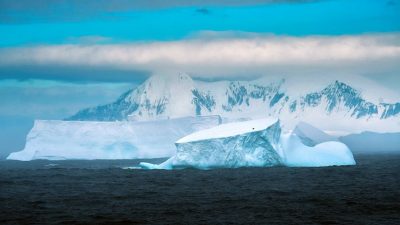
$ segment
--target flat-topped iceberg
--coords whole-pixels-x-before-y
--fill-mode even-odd
[[[25,148],[19,152],[11,153],[7,159],[18,160],[51,159],[51,160],[74,159],[122,159],[171,157],[175,154],[175,150],[174,142],[183,136],[187,135],[196,131],[216,126],[221,122],[220,116],[205,116],[203,117],[187,117],[176,119],[171,119],[142,122],[123,121],[117,122],[64,121],[49,121],[41,120],[35,121],[34,126],[28,134]]]
[[[333,166],[336,165],[354,165],[355,163],[352,153],[343,143],[331,141],[319,144],[314,147],[310,147],[303,144],[300,139],[295,133],[282,134],[279,120],[275,119],[260,119],[248,121],[224,124],[208,129],[199,131],[182,138],[175,143],[177,150],[176,155],[159,165],[145,163],[141,163],[140,166],[145,169],[170,169],[191,167],[200,169],[221,168],[256,167],[265,167],[281,165],[285,166],[308,167]]]
[[[263,119],[250,121],[225,124],[208,129],[196,132],[180,139],[176,143],[177,152],[175,156],[170,159],[165,163],[159,166],[145,163],[140,164],[145,168],[164,168],[168,169],[173,168],[188,167],[192,167],[204,169],[213,168],[233,168],[251,166],[272,166],[282,164],[281,158],[279,151],[279,139],[281,131],[279,121],[274,119]]]

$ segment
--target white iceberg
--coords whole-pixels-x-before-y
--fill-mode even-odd
[[[145,158],[155,158],[170,157],[174,155],[176,150],[173,142],[184,136],[196,131],[216,126],[222,122],[220,116],[205,116],[203,117],[189,117],[154,121],[140,122],[125,121],[115,122],[66,121],[51,121],[41,120],[35,121],[34,125],[27,137],[26,146],[22,151],[11,153],[7,159],[29,161],[27,160],[42,159],[58,160],[67,159],[122,159]]]
[[[216,127],[196,132],[180,139],[176,142],[177,154],[158,166],[148,163],[141,163],[140,166],[145,169],[170,169],[192,167],[201,169],[220,168],[257,167],[264,167],[282,165],[286,166],[307,167],[333,166],[336,165],[355,165],[355,161],[351,152],[343,143],[331,141],[319,144],[314,147],[310,147],[303,144],[298,136],[294,133],[282,134],[279,120],[275,119],[261,119],[242,122],[238,122],[220,125]]]
[[[176,142],[177,154],[162,165],[155,165],[147,163],[139,164],[144,168],[155,169],[153,168],[166,169],[188,167],[192,167],[201,169],[218,168],[233,168],[249,166],[250,167],[272,166],[282,164],[281,157],[279,151],[279,137],[281,132],[278,120],[270,119],[265,119],[261,120],[256,120],[224,124],[216,127],[196,132],[181,139]]]
[[[292,167],[314,167],[333,166],[356,165],[353,155],[349,148],[344,144],[340,142],[334,141],[323,142],[312,147],[304,145],[300,139],[297,135],[292,133],[288,133],[281,136],[281,146],[284,151],[284,165]]]
[[[330,135],[306,122],[299,122],[293,131],[293,134],[295,134],[300,138],[301,142],[307,146],[313,147],[314,146],[321,143],[332,141],[338,141],[338,138]]]

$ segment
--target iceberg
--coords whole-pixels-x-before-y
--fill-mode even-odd
[[[147,163],[141,163],[140,166],[144,168],[155,169],[166,169],[192,167],[201,169],[220,168],[233,168],[250,166],[255,167],[280,165],[282,163],[278,145],[279,145],[280,129],[279,121],[274,119],[265,119],[263,120],[256,120],[241,122],[223,124],[212,128],[196,132],[180,139],[176,143],[177,152],[175,156],[160,165],[155,165]]]
[[[268,118],[263,119],[223,124],[215,127],[199,131],[182,138],[175,143],[177,150],[175,155],[163,163],[158,165],[147,163],[141,163],[140,167],[144,169],[174,169],[191,167],[201,169],[224,168],[253,167],[288,166],[299,167],[314,167],[342,165],[355,165],[355,161],[351,152],[347,146],[342,143],[333,141],[324,142],[313,147],[307,146],[303,144],[299,136],[293,132],[282,134],[280,123],[277,119]]]
[[[285,157],[284,162],[285,165],[291,167],[316,167],[333,166],[356,165],[353,155],[349,148],[344,144],[340,142],[334,141],[330,141],[321,143],[314,146],[315,147],[306,146],[296,134],[292,133],[288,133],[281,136],[281,146],[284,150]]]
[[[139,122],[125,121],[111,122],[69,121],[61,121],[37,120],[28,135],[25,147],[22,151],[11,153],[6,159],[27,161],[37,159],[63,160],[64,159],[123,159],[146,158],[157,158],[170,157],[174,155],[176,150],[174,144],[175,141],[184,136],[197,131],[215,126],[221,124],[221,118],[218,116],[205,116],[201,117],[188,117],[153,121]]]
[[[295,134],[300,138],[301,142],[307,146],[313,147],[314,146],[321,143],[331,141],[338,141],[338,138],[335,137],[330,135],[306,122],[299,122],[293,131],[293,134]]]

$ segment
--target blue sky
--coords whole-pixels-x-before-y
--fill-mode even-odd
[[[220,31],[237,31],[294,35],[329,35],[352,34],[379,32],[397,32],[400,28],[399,2],[392,0],[388,1],[380,0],[325,0],[302,3],[286,3],[233,6],[214,5],[182,6],[170,8],[142,9],[132,9],[132,11],[100,11],[88,18],[81,15],[76,19],[73,11],[69,13],[66,9],[61,8],[51,13],[46,11],[36,14],[26,9],[22,15],[13,10],[2,12],[10,15],[8,20],[3,17],[0,21],[0,45],[4,47],[24,45],[47,44],[78,43],[82,41],[82,37],[94,37],[93,41],[104,43],[159,40],[179,40],[197,32],[205,30]],[[82,7],[78,4],[70,8]],[[59,17],[53,16],[59,12]]]
[[[26,134],[32,124],[33,119],[62,119],[84,107],[111,102],[121,93],[139,84],[151,74],[184,70],[200,77],[214,77],[222,74],[224,78],[250,76],[271,73],[304,73],[312,67],[317,75],[327,71],[362,74],[394,90],[400,82],[398,59],[400,23],[400,0],[348,0],[290,1],[265,0],[241,1],[220,0],[216,1],[150,1],[102,0],[98,1],[0,0],[0,122],[1,126],[0,157],[21,148]],[[243,61],[250,62],[233,68],[231,72],[224,68],[239,64],[234,61],[207,62],[193,54],[197,52],[217,58],[213,53],[233,44],[244,56]],[[236,46],[238,42],[254,48],[272,43],[267,49],[276,50],[276,54],[265,55],[261,65],[252,63],[254,54],[241,44]],[[299,52],[287,53],[282,46],[299,49],[300,53],[322,50],[318,57],[305,54],[305,58],[297,57]],[[190,53],[183,58],[179,57],[181,48]],[[340,51],[331,51],[344,46],[349,47]],[[287,69],[292,63],[296,65],[291,71]],[[271,58],[278,58],[279,63],[273,63]],[[185,57],[191,57],[192,61],[188,63]],[[352,53],[346,55],[343,51]]]

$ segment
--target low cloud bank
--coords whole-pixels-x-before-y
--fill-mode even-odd
[[[227,35],[204,35],[178,41],[116,44],[91,44],[57,45],[11,48],[0,49],[0,67],[35,65],[42,66],[65,66],[102,68],[106,67],[129,71],[148,71],[152,73],[165,73],[179,71],[183,71],[195,74],[199,76],[225,76],[246,74],[251,75],[258,75],[268,73],[306,73],[310,72],[324,74],[337,72],[342,73],[350,72],[361,73],[391,73],[399,71],[400,51],[400,33],[392,33],[388,34],[380,34],[345,36],[309,36],[303,37],[250,35],[237,37],[231,37]]]

